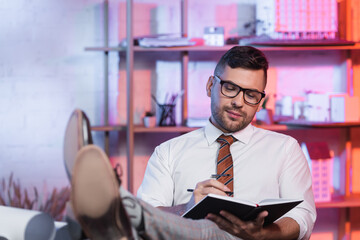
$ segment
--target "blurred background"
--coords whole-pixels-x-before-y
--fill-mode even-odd
[[[270,62],[266,92],[269,97],[264,108],[271,111],[271,122],[259,115],[259,126],[294,136],[307,152],[308,142],[326,142],[331,161],[326,165],[330,178],[327,188],[329,200],[344,196],[356,197],[360,192],[360,167],[358,154],[360,143],[359,121],[360,65],[359,48],[360,32],[358,28],[360,12],[358,0],[323,0],[301,1],[271,0],[267,1],[245,0],[187,0],[185,13],[181,11],[183,0],[134,0],[133,5],[133,36],[140,40],[145,38],[156,39],[162,34],[166,34],[171,44],[182,37],[186,37],[183,50],[170,51],[140,47],[134,50],[132,109],[134,130],[129,134],[136,137],[130,144],[133,149],[131,190],[134,194],[141,183],[147,162],[155,147],[162,142],[201,126],[210,115],[210,102],[205,91],[205,85],[221,55],[232,46],[226,44],[244,44],[253,43],[263,49]],[[126,132],[128,109],[126,70],[126,2],[122,0],[110,0],[106,5],[103,0],[52,1],[38,0],[0,0],[0,177],[4,184],[8,184],[11,177],[32,196],[34,186],[45,199],[54,190],[69,186],[63,161],[63,143],[66,124],[73,110],[80,107],[87,115],[94,129],[92,133],[96,144],[108,151],[112,164],[120,163],[124,170],[124,186],[127,186],[127,164],[129,145]],[[321,207],[313,239],[339,239],[345,236],[360,240],[360,200],[357,196],[354,207],[349,203]],[[174,95],[178,95],[173,115],[178,127],[162,127],[146,128],[143,124],[144,115],[149,112],[159,116],[158,107],[152,96],[163,105]],[[292,126],[283,122],[299,121],[303,126],[312,123],[345,123],[343,127],[310,128],[289,130]],[[290,43],[295,45],[289,51],[282,46]],[[341,98],[331,106],[333,96]],[[185,31],[181,27],[185,17]],[[187,85],[184,90],[184,72]],[[104,59],[108,59],[108,65],[104,65]],[[112,49],[103,49],[108,44]],[[108,86],[103,80],[108,77]],[[184,71],[184,60],[188,68]],[[105,28],[109,29],[107,38]]]

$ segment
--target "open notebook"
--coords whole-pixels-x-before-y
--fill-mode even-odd
[[[265,220],[264,225],[270,224],[282,216],[303,201],[299,199],[265,199],[258,203],[253,203],[248,201],[226,196],[222,196],[213,194],[209,194],[193,207],[183,214],[183,217],[187,218],[196,219],[201,219],[205,218],[208,213],[212,213],[217,214],[222,210],[224,210],[235,215],[241,219],[245,221],[254,220],[260,212],[265,210],[269,213]]]

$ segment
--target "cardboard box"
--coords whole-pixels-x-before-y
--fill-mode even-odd
[[[305,110],[304,111],[305,118],[309,121],[322,122],[330,121],[329,110],[330,106],[329,105],[329,98],[328,94],[310,93],[308,94],[307,94]]]
[[[333,157],[331,157],[330,151],[326,142],[307,142],[302,144],[302,149],[307,159],[309,166],[311,170],[313,186],[312,186],[314,197],[316,202],[327,202],[331,200],[331,196],[333,185],[332,186],[333,168]]]
[[[204,35],[203,37],[205,42],[204,44],[208,46],[223,46],[224,44],[224,27],[205,27],[204,31]]]

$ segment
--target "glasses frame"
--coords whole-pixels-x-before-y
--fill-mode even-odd
[[[237,85],[230,81],[224,80],[222,80],[219,76],[215,75],[214,74],[214,78],[218,80],[221,86],[221,93],[225,96],[231,98],[235,98],[242,90],[244,94],[243,95],[244,102],[250,105],[252,105],[254,106],[260,103],[262,99],[266,96],[265,92],[261,92],[253,89],[249,89],[241,87]],[[246,91],[250,91],[260,93],[261,95],[261,96],[260,100],[256,103],[252,103],[248,102],[245,98],[245,95]],[[227,95],[223,93],[223,84],[226,84],[224,83],[230,84],[237,87],[239,89],[236,95],[234,96],[227,96]]]

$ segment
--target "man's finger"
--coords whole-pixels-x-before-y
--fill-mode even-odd
[[[225,192],[230,190],[227,186],[220,182],[214,179],[210,179],[197,183],[194,193],[200,193],[204,195],[206,195],[210,193],[222,195],[226,195]]]
[[[226,230],[230,230],[229,224],[231,223],[229,222],[223,218],[214,214],[210,214],[212,213],[209,214],[204,218],[210,220],[217,224],[220,228],[226,231]]]
[[[245,223],[237,217],[230,213],[226,211],[222,210],[221,212],[220,210],[220,215],[222,216],[230,222],[235,223],[233,224],[240,225]]]
[[[261,226],[265,223],[264,222],[265,217],[269,216],[268,215],[268,212],[267,211],[263,211],[261,212],[260,212],[255,220],[255,223],[260,226]]]
[[[208,179],[208,180],[198,183],[197,186],[198,187],[202,188],[211,187],[218,189],[222,191],[230,191],[230,190],[227,186],[220,182],[214,179]]]

